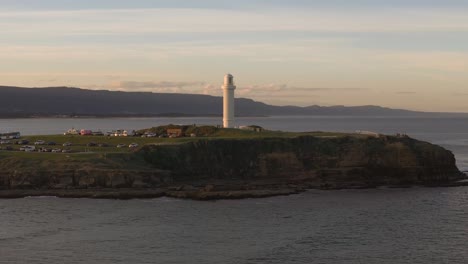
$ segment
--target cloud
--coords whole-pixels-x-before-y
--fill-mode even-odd
[[[344,9],[339,6],[328,8],[304,6],[301,10],[283,2],[283,8],[275,8],[267,3],[264,8],[216,9],[175,8],[70,10],[41,11],[6,10],[0,6],[0,27],[3,33],[0,48],[0,76],[2,82],[25,86],[39,86],[58,85],[88,87],[95,89],[102,88],[125,91],[173,92],[221,95],[222,91],[216,78],[227,69],[235,71],[245,85],[239,83],[236,95],[266,101],[307,103],[319,97],[328,102],[337,104],[378,102],[399,104],[405,99],[410,104],[418,104],[409,96],[412,89],[427,97],[448,99],[447,108],[452,107],[454,99],[449,92],[443,95],[440,91],[455,91],[467,83],[468,53],[463,43],[467,41],[468,19],[466,6],[458,9],[451,8],[431,9],[429,4],[414,8],[402,4],[395,8],[372,5],[372,7]],[[426,108],[432,110],[433,104],[427,99]],[[185,82],[153,80],[190,80]],[[207,82],[190,82],[201,79]],[[373,87],[368,90],[356,87]]]
[[[162,92],[179,93],[190,92],[198,91],[201,86],[205,85],[205,82],[184,82],[162,81],[158,82],[148,81],[113,81],[107,88],[112,90],[129,91],[139,91]]]
[[[383,52],[375,57],[384,61],[387,64],[400,65],[409,69],[416,69],[436,71],[439,73],[448,72],[461,73],[465,74],[468,70],[468,52],[435,51],[407,52],[401,51],[396,52]]]
[[[397,91],[399,92],[395,92],[395,94],[402,95],[413,95],[418,93],[411,91]]]
[[[57,79],[44,79],[40,80],[40,82],[54,83],[57,82]]]
[[[269,84],[267,85],[252,85],[239,87],[238,92],[239,95],[244,96],[260,97],[265,96],[265,97],[272,96],[295,97],[304,96],[313,94],[326,93],[338,93],[359,92],[364,91],[369,89],[365,88],[355,88],[351,87],[347,88],[331,88],[309,87],[311,88],[304,87],[300,87],[290,86],[286,84]]]
[[[129,81],[118,81],[120,82],[115,82],[111,84],[112,87],[121,88],[137,89],[141,88],[145,89],[146,88],[164,88],[179,87],[179,88],[188,86],[203,85],[206,83],[202,82],[173,82],[169,81],[153,82],[130,81]]]
[[[187,93],[211,95],[218,96],[222,96],[222,90],[221,85],[217,85],[200,81],[183,82],[165,81],[115,81],[106,86],[106,88],[111,90],[126,91],[143,91],[150,92],[173,93]],[[347,88],[311,88],[290,86],[286,84],[269,84],[267,85],[256,85],[238,86],[236,92],[236,96],[263,100],[270,98],[298,98],[306,96],[312,96],[316,97],[320,94],[335,93],[352,93],[365,91],[370,89],[362,88],[355,88],[351,87]],[[98,85],[89,85],[86,87],[95,89],[96,88],[103,87]]]
[[[0,11],[0,26],[2,30],[2,35],[35,34],[56,34],[68,36],[73,35],[104,35],[108,34],[125,35],[156,33],[210,32],[215,33],[221,32],[298,31],[333,32],[392,32],[399,31],[403,32],[456,31],[468,31],[468,20],[465,8],[455,9],[410,9],[406,8],[346,10],[334,9],[321,9],[267,8],[260,10],[238,10],[174,8],[154,8],[152,9],[115,9],[40,11]]]
[[[213,95],[220,96],[222,94],[222,90],[220,86],[219,85],[207,84],[203,87],[202,95],[203,94],[208,95]]]

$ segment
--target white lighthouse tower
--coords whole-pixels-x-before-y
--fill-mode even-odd
[[[224,78],[224,84],[222,87],[224,93],[223,98],[223,127],[226,128],[230,128],[234,127],[234,111],[235,111],[234,107],[235,103],[234,98],[234,91],[236,88],[235,84],[234,86],[233,76],[230,74],[226,74]]]

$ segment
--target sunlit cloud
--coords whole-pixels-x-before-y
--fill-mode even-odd
[[[191,91],[191,88],[196,87],[198,91],[200,87],[206,84],[203,82],[185,82],[163,81],[158,82],[148,81],[114,81],[106,88],[110,88],[111,90],[130,91],[138,91],[161,92],[184,92]]]
[[[207,32],[270,31],[363,32],[422,31],[468,31],[468,19],[466,15],[467,10],[449,9],[400,9],[396,8],[379,10],[365,9],[358,11],[319,9],[300,9],[274,8],[259,10],[180,9],[182,8],[162,9],[156,9],[74,10],[44,11],[0,11],[0,24],[3,34],[17,34],[45,32],[49,34],[61,34],[66,35],[81,34],[85,35],[100,34],[139,34],[171,32]]]
[[[351,87],[347,88],[322,88],[312,87],[308,88],[304,87],[296,87],[285,84],[277,85],[279,84],[270,84],[266,85],[254,85],[239,87],[237,93],[243,96],[250,97],[263,98],[269,96],[275,96],[279,97],[284,96],[293,96],[297,97],[310,95],[312,94],[314,95],[322,93],[339,93],[360,92],[370,90],[366,88],[355,88]]]
[[[468,93],[466,92],[456,92],[458,93],[454,93],[451,95],[456,96],[468,96]]]
[[[395,93],[398,95],[416,95],[417,93],[413,91],[399,91]]]
[[[378,57],[388,62],[392,62],[395,64],[403,65],[409,68],[414,68],[430,70],[443,71],[456,72],[465,74],[468,70],[468,52],[449,52],[445,51],[405,52],[400,51],[398,52],[389,52],[381,51],[381,53]]]
[[[0,7],[0,25],[2,35],[0,45],[0,84],[35,87],[66,86],[111,90],[207,94],[221,96],[222,75],[229,70],[237,77],[237,96],[282,105],[289,104],[308,105],[313,103],[350,105],[371,104],[433,111],[468,109],[462,91],[459,98],[455,98],[453,91],[463,90],[468,82],[468,44],[468,5],[420,4],[409,4],[405,1],[364,5],[350,1],[344,6],[317,1],[297,1],[293,4],[279,1],[242,1],[227,7],[219,1],[210,1],[197,8],[200,2],[178,1],[145,1],[145,6],[119,0],[119,8],[109,9],[106,5],[78,2],[63,10],[63,4],[54,8],[51,1],[45,0],[32,9],[11,2],[9,10]],[[107,6],[115,6],[115,1],[107,1]],[[415,95],[419,96],[425,100],[414,100]]]

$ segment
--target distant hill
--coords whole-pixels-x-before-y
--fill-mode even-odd
[[[193,94],[154,93],[146,92],[125,92],[101,90],[91,90],[63,87],[39,88],[27,88],[0,86],[0,117],[58,116],[62,115],[67,116],[168,116],[172,115],[215,116],[222,115],[222,97]],[[236,116],[303,115],[359,115],[370,116],[389,115],[393,116],[414,115],[423,115],[427,113],[396,109],[385,108],[377,106],[360,106],[356,107],[334,106],[329,107],[315,106],[304,107],[290,106],[275,106],[239,97],[236,101]]]

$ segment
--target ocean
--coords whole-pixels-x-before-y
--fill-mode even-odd
[[[447,188],[417,188],[322,191],[314,190],[296,195],[271,198],[205,202],[164,198],[122,201],[116,200],[67,199],[48,197],[0,200],[0,263],[233,263],[395,263],[465,263],[468,259],[468,235],[468,187]],[[256,117],[238,119],[238,125],[256,124],[272,130],[303,131],[334,131],[349,132],[364,130],[389,134],[404,133],[412,137],[441,145],[454,152],[460,169],[468,171],[468,117],[458,117]],[[219,118],[171,118],[39,119],[0,119],[0,131],[20,131],[25,135],[62,133],[71,127],[106,131],[116,129],[138,129],[165,124],[220,124]]]

